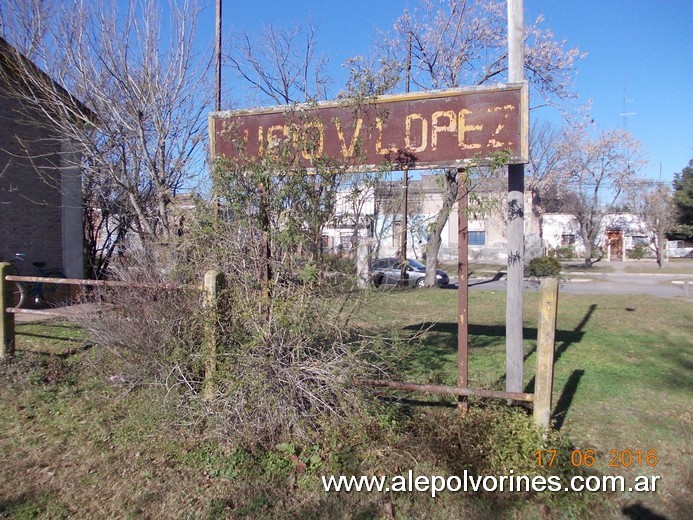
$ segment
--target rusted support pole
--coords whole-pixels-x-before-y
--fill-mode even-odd
[[[403,176],[404,180],[403,187],[403,212],[402,216],[401,245],[401,266],[400,285],[407,286],[409,285],[408,263],[408,211],[408,198],[409,184],[408,167],[405,167],[403,171]]]
[[[213,397],[215,389],[215,380],[217,365],[218,318],[218,305],[219,295],[224,285],[224,274],[215,270],[211,270],[206,272],[204,280],[204,298],[203,303],[205,311],[205,335],[203,349],[204,377],[203,386],[203,398],[207,400]]]
[[[13,283],[6,280],[6,276],[10,275],[13,271],[13,266],[9,263],[3,261],[0,265],[0,360],[13,356],[15,352],[15,317],[13,313],[7,312],[7,308],[14,307],[13,296]]]
[[[558,278],[542,278],[540,289],[540,304],[537,343],[537,361],[535,383],[534,408],[533,412],[535,424],[542,428],[548,428],[550,423],[552,400],[554,365],[554,353],[558,292]]]
[[[271,255],[270,225],[269,210],[269,205],[267,197],[267,189],[264,183],[260,183],[258,189],[259,193],[261,238],[260,236],[261,262],[261,282],[263,291],[263,295],[266,300],[263,306],[263,314],[269,319],[269,314],[271,294],[271,282],[272,278]]]
[[[445,395],[454,395],[464,397],[472,396],[473,397],[503,399],[508,399],[516,401],[532,402],[534,398],[533,394],[520,392],[510,392],[491,390],[444,386],[446,385],[425,385],[393,381],[381,380],[358,380],[354,383],[365,386],[391,388],[396,390],[413,391]]]
[[[459,168],[458,173],[458,387],[468,388],[468,212],[468,192],[467,171]],[[466,396],[460,395],[458,402],[458,409],[461,414],[466,414],[468,407]]]

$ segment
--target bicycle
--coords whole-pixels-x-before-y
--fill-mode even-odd
[[[14,293],[14,306],[21,308],[25,308],[31,306],[41,307],[59,303],[66,298],[68,289],[64,284],[57,284],[42,282],[25,282],[16,281]],[[57,278],[66,278],[66,276],[59,268],[45,268],[47,262],[31,262],[35,272],[34,276]],[[14,258],[9,261],[14,267],[16,275],[21,276],[28,276],[21,272],[20,266],[22,262],[26,262],[26,253],[16,253]]]

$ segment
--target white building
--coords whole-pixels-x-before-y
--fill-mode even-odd
[[[372,257],[395,257],[402,248],[403,200],[404,189],[401,181],[382,183],[375,188],[365,189],[356,195],[346,191],[338,200],[335,222],[324,230],[324,250],[335,253],[351,251],[356,245],[358,237],[370,239]],[[487,181],[473,192],[472,196],[483,200],[484,213],[471,211],[468,221],[469,260],[484,261],[503,263],[507,261],[507,220],[504,214],[506,196],[505,179]],[[436,175],[422,175],[420,179],[411,180],[409,184],[407,254],[408,258],[423,259],[429,236],[429,230],[442,206],[444,195]],[[529,191],[525,198],[525,250],[527,259],[541,255],[541,241],[539,231],[539,220],[532,210],[532,199]],[[458,249],[458,209],[455,203],[441,235],[442,242],[438,258],[442,261],[456,261]]]
[[[633,256],[633,252],[639,249],[643,251],[647,257],[653,257],[654,253],[650,250],[651,240],[651,232],[647,228],[640,217],[631,213],[612,213],[603,217],[595,246],[603,251],[605,260],[624,260]],[[568,214],[548,213],[541,216],[542,234],[545,254],[567,258],[571,256],[580,257],[584,254],[585,248],[584,242],[580,236],[579,225],[575,217]]]

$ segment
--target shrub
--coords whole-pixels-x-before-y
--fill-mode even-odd
[[[560,259],[572,259],[576,257],[574,247],[572,246],[563,246],[556,249],[556,257]]]
[[[165,386],[171,399],[179,403],[180,423],[205,425],[219,435],[245,446],[261,445],[267,448],[289,438],[307,442],[315,439],[322,426],[334,420],[352,422],[370,407],[371,395],[353,384],[354,379],[374,377],[381,368],[387,345],[363,337],[345,325],[349,318],[342,311],[338,286],[322,284],[324,264],[304,261],[298,254],[272,260],[272,277],[267,288],[261,284],[262,256],[255,236],[235,228],[232,222],[218,222],[211,226],[201,217],[176,244],[169,244],[161,251],[129,252],[126,264],[114,270],[114,276],[125,281],[185,285],[186,289],[173,291],[138,287],[110,290],[103,294],[110,308],[97,319],[86,315],[81,324],[93,333],[95,341],[119,352],[131,362],[121,377],[131,386],[157,383]],[[202,400],[202,385],[205,374],[202,356],[205,334],[212,326],[217,332],[215,392],[211,399]],[[225,273],[228,287],[221,293],[215,313],[203,309],[199,286],[206,270],[216,268]],[[350,270],[348,260],[329,259],[345,269]],[[354,300],[351,291],[340,297]]]
[[[546,257],[538,257],[531,260],[529,264],[529,273],[531,276],[544,277],[555,277],[559,275],[561,268],[560,262],[556,258]]]
[[[532,417],[523,408],[511,407],[497,403],[491,403],[487,406],[471,408],[463,420],[462,429],[466,432],[470,449],[465,455],[470,458],[466,462],[479,473],[506,474],[511,470],[522,474],[534,475],[546,473],[547,467],[537,467],[536,451],[547,446],[558,450],[561,457],[567,457],[570,452],[567,441],[555,430],[542,431],[535,426]],[[557,462],[556,467],[565,467],[564,460]]]
[[[648,247],[643,244],[637,244],[634,248],[627,251],[627,257],[636,260],[640,260],[646,258],[650,256],[650,251]]]

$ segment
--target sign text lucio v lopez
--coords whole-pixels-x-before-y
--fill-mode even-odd
[[[495,151],[510,150],[513,163],[527,162],[527,97],[525,84],[511,84],[485,88],[460,89],[381,97],[367,104],[357,105],[337,102],[214,113],[210,115],[210,130],[214,156],[237,157],[241,152],[247,157],[258,157],[277,144],[283,142],[292,146],[301,165],[310,168],[317,157],[328,157],[357,170],[377,166],[387,161],[400,162],[419,169],[461,165],[466,161],[487,157]]]

